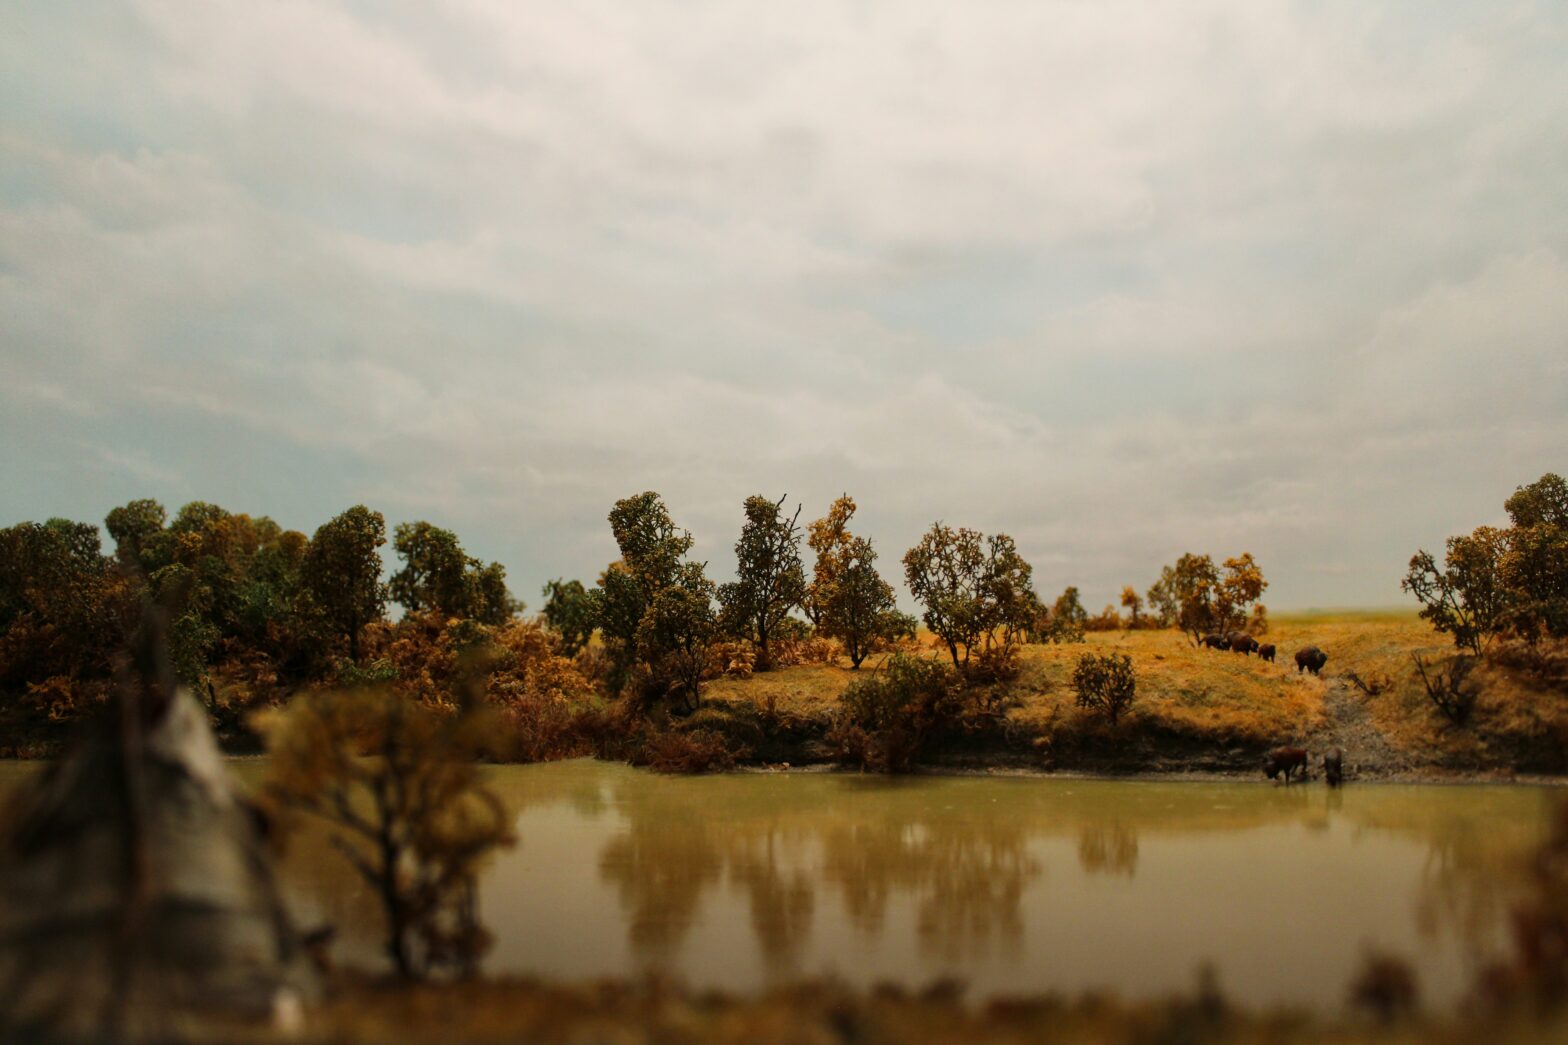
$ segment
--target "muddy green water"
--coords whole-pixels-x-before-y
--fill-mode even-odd
[[[1392,951],[1413,963],[1428,1005],[1456,1003],[1480,963],[1504,944],[1509,910],[1525,888],[1523,858],[1540,840],[1559,790],[1509,786],[1352,786],[1336,793],[1317,785],[951,777],[894,779],[831,774],[747,774],[701,778],[662,777],[611,763],[576,762],[495,768],[490,778],[515,814],[519,844],[491,862],[481,883],[481,915],[496,939],[487,970],[567,979],[661,973],[700,987],[750,989],[813,975],[920,986],[942,976],[964,980],[973,996],[1107,988],[1135,998],[1191,988],[1199,965],[1212,962],[1227,993],[1249,1003],[1337,1008],[1365,947]],[[378,963],[379,916],[372,897],[328,846],[307,836],[289,852],[284,874],[303,921],[339,925],[339,960]],[[235,762],[242,779],[258,780],[265,763]],[[0,789],[23,768],[9,765],[0,776]]]

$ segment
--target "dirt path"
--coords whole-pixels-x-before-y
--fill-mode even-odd
[[[1344,678],[1330,676],[1325,678],[1324,706],[1326,721],[1324,726],[1308,735],[1306,747],[1318,761],[1323,753],[1336,747],[1342,749],[1347,776],[1380,777],[1409,772],[1414,768],[1409,759],[1393,748],[1371,720],[1365,706],[1365,695]]]

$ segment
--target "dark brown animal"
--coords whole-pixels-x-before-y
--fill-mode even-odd
[[[1271,780],[1283,773],[1285,784],[1290,784],[1292,773],[1299,768],[1304,779],[1308,766],[1308,753],[1301,748],[1284,747],[1275,750],[1266,757],[1263,767],[1266,776]]]
[[[1242,632],[1233,632],[1228,637],[1229,649],[1233,652],[1249,655],[1258,649],[1259,645],[1255,638]]]
[[[1275,661],[1276,647],[1272,642],[1267,644],[1260,644],[1257,648],[1257,652],[1261,659],[1272,663]]]
[[[1298,651],[1295,655],[1295,660],[1299,673],[1303,670],[1307,670],[1317,676],[1328,658],[1326,653],[1316,646],[1309,646]]]
[[[1323,756],[1323,766],[1326,783],[1331,787],[1339,787],[1342,782],[1343,758],[1341,749],[1336,748]]]
[[[1207,648],[1224,650],[1229,648],[1228,638],[1222,634],[1215,633],[1203,637],[1202,642]]]

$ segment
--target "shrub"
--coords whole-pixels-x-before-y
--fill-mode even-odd
[[[499,741],[500,753],[510,761],[523,762],[537,762],[584,756],[593,753],[591,741],[581,725],[579,709],[561,697],[535,693],[525,693],[503,705],[497,712],[504,738]]]
[[[1136,680],[1130,658],[1120,654],[1101,655],[1086,653],[1080,657],[1073,675],[1072,684],[1077,694],[1077,706],[1100,712],[1114,725],[1125,710],[1130,707],[1135,698]]]
[[[1114,605],[1107,604],[1101,612],[1084,620],[1082,626],[1084,631],[1107,631],[1120,630],[1123,623],[1121,616]]]
[[[1464,726],[1470,717],[1478,695],[1477,688],[1467,684],[1467,678],[1477,662],[1474,658],[1462,655],[1454,657],[1445,671],[1426,663],[1419,655],[1413,653],[1412,657],[1421,683],[1429,698],[1437,709],[1455,726]]]
[[[698,774],[732,770],[736,763],[736,754],[722,734],[712,729],[686,729],[657,730],[650,732],[633,764],[644,765],[656,772],[669,773]]]
[[[709,650],[709,661],[706,678],[726,676],[737,678],[750,678],[755,669],[755,652],[751,644],[743,640],[731,640],[714,643]]]
[[[897,654],[882,668],[867,677],[855,679],[845,691],[827,741],[837,760],[882,772],[907,772],[918,763],[932,734],[955,725],[961,711],[954,670],[934,659]]]
[[[815,635],[809,635],[794,639],[777,639],[772,660],[777,667],[792,666],[802,664],[829,664],[835,662],[842,651],[840,645],[831,639]]]

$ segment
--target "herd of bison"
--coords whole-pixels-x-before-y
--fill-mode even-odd
[[[1228,634],[1215,633],[1204,636],[1201,643],[1208,648],[1232,651],[1246,655],[1257,653],[1264,661],[1275,662],[1276,646],[1271,643],[1261,644],[1252,636],[1244,632],[1232,632]],[[1305,670],[1318,675],[1327,658],[1327,654],[1316,646],[1308,646],[1296,652],[1295,657],[1298,673]]]
[[[1225,650],[1246,655],[1257,653],[1261,659],[1273,663],[1277,652],[1275,643],[1260,644],[1253,636],[1239,631],[1226,634],[1212,633],[1203,637],[1202,644],[1210,649]],[[1285,747],[1272,751],[1264,760],[1263,771],[1270,780],[1282,777],[1287,786],[1298,769],[1304,779],[1309,772],[1309,755],[1303,748]],[[1318,676],[1327,659],[1327,654],[1317,646],[1307,646],[1296,652],[1294,657],[1298,672],[1307,671]],[[1331,787],[1338,787],[1342,781],[1343,756],[1340,749],[1336,748],[1323,755],[1322,766],[1326,783]]]

